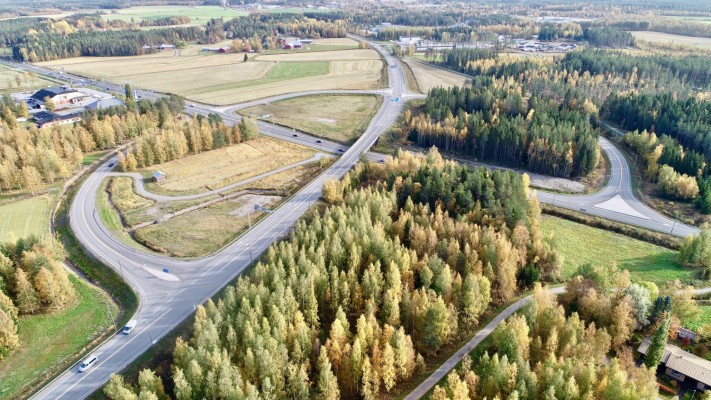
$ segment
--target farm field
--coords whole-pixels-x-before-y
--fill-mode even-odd
[[[590,227],[574,222],[559,218],[546,215],[542,217],[541,228],[545,235],[553,234],[553,246],[564,257],[562,272],[564,278],[570,277],[583,263],[604,264],[616,262],[619,268],[629,270],[633,280],[650,281],[661,284],[677,279],[684,281],[695,279],[696,271],[682,267],[677,260],[677,252],[658,246],[622,235],[604,230]]]
[[[705,49],[711,49],[711,38],[686,36],[664,33],[648,31],[631,31],[630,33],[634,35],[636,39],[658,43],[671,43],[677,45],[693,46]]]
[[[363,132],[382,101],[379,97],[364,95],[318,95],[289,99],[240,110],[240,113],[256,118],[267,113],[271,115],[268,121],[300,130],[322,137],[345,143],[350,143],[356,140]]]
[[[315,155],[315,151],[306,147],[266,137],[260,137],[252,140],[223,148],[185,157],[180,159],[152,166],[143,170],[144,176],[149,177],[156,169],[166,173],[167,179],[159,184],[152,183],[147,185],[147,190],[157,193],[196,192],[201,192],[214,189],[310,158]]]
[[[131,57],[82,57],[39,63],[45,67],[57,69],[64,68],[67,72],[94,78],[102,78],[120,84],[128,82],[137,87],[181,95],[193,100],[218,105],[224,105],[297,91],[331,89],[368,89],[380,86],[383,63],[374,50],[353,48],[354,41],[348,39],[322,39],[315,42],[322,48],[329,47],[339,49],[345,46],[346,50],[308,51],[288,53],[250,55],[250,60],[244,63],[244,53],[220,54],[200,52],[202,46],[192,45],[185,49]],[[222,42],[213,46],[226,46],[230,42]]]
[[[0,93],[5,93],[23,91],[29,91],[43,87],[45,87],[53,84],[53,82],[44,79],[38,76],[33,77],[5,66],[0,66]],[[20,80],[20,84],[18,88],[17,80],[18,76]]]
[[[57,191],[53,189],[50,193],[8,203],[0,206],[0,242],[4,242],[18,238],[27,237],[31,235],[42,237],[49,235],[49,221],[51,210],[55,203],[56,195]]]
[[[0,399],[20,398],[21,389],[41,377],[53,366],[59,367],[63,360],[78,352],[104,331],[112,326],[118,312],[116,305],[99,289],[87,284],[70,274],[70,278],[77,292],[77,303],[59,312],[21,316],[19,320],[19,330],[21,346],[0,363],[0,374],[3,378],[0,383]]]
[[[428,93],[431,88],[438,87],[446,87],[446,88],[463,85],[467,78],[462,75],[439,68],[425,63],[403,58],[403,60],[411,69],[417,83],[418,88],[421,93]]]
[[[132,7],[112,10],[103,15],[103,19],[110,20],[139,21],[176,16],[187,16],[191,18],[191,23],[205,25],[212,18],[218,18],[222,17],[226,20],[234,17],[248,15],[243,11],[232,9],[227,9],[217,6],[188,6],[170,5],[168,6],[148,6]]]

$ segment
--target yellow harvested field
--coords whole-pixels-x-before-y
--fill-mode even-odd
[[[463,85],[467,78],[462,75],[439,68],[425,63],[410,59],[403,59],[412,71],[418,86],[420,92],[425,93],[429,92],[430,89],[437,87],[443,87],[447,88],[455,86],[459,86]]]
[[[243,87],[236,89],[230,88],[223,90],[217,89],[213,91],[187,96],[191,99],[202,102],[219,105],[228,105],[266,97],[295,92],[311,90],[346,89],[370,89],[379,88],[383,64],[382,60],[366,60],[362,61],[331,61],[329,70],[329,74],[267,83]]]
[[[258,61],[345,61],[378,60],[380,60],[378,53],[371,49],[355,49],[351,50],[324,51],[316,52],[285,53],[264,55],[257,56]]]
[[[358,42],[354,40],[347,38],[322,38],[320,39],[314,39],[313,44],[318,45],[346,46],[357,46]]]
[[[711,49],[711,38],[686,36],[663,33],[659,32],[645,31],[631,31],[630,33],[635,36],[636,39],[652,42],[688,46],[693,46],[705,49]]]
[[[204,188],[215,189],[236,182],[288,165],[313,157],[315,151],[305,147],[279,140],[266,137],[260,137],[250,141],[190,156],[153,166],[143,171],[146,176],[156,170],[166,173],[167,179],[158,185],[162,191],[169,191],[173,192],[188,191]]]
[[[55,69],[64,68],[67,72],[94,78],[101,78],[120,84],[128,81],[135,87],[177,94],[192,100],[218,105],[225,105],[297,91],[335,89],[370,89],[380,86],[383,63],[375,51],[367,49],[358,49],[262,55],[250,55],[250,61],[243,62],[244,53],[220,54],[201,52],[202,46],[192,45],[179,51],[165,51],[154,54],[130,57],[83,57],[45,62],[39,65]],[[342,43],[345,39],[320,39],[329,43]],[[222,42],[212,46],[228,45],[230,42]]]

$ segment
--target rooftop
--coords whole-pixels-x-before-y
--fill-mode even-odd
[[[706,385],[711,385],[711,362],[688,352],[672,344],[667,344],[661,362],[667,367]],[[639,352],[646,355],[651,341],[649,338],[645,338],[638,349]]]

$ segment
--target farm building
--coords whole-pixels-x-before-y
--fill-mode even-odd
[[[81,113],[77,112],[65,114],[58,114],[51,112],[45,111],[41,111],[34,114],[33,116],[38,128],[50,127],[52,126],[68,124],[80,121],[81,119]]]
[[[152,174],[152,178],[153,182],[161,182],[167,179],[167,177],[165,173],[160,171],[156,171]]]
[[[63,105],[71,105],[79,103],[87,99],[87,95],[71,88],[61,87],[49,87],[47,88],[41,89],[36,92],[30,97],[31,101],[37,104],[43,104],[45,98],[49,97],[54,103],[56,107],[60,107]]]
[[[292,42],[287,42],[284,46],[283,48],[288,50],[289,49],[299,49],[303,48],[303,45],[301,41],[299,40]]]
[[[711,362],[695,355],[687,352],[675,345],[667,344],[660,365],[665,367],[665,374],[681,382],[689,382],[698,390],[704,391],[711,388]],[[641,354],[646,355],[651,342],[650,338],[645,338],[640,345],[638,349]]]

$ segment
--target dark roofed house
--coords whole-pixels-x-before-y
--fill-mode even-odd
[[[681,382],[689,382],[688,377],[692,381],[691,384],[698,390],[704,391],[711,388],[711,362],[688,352],[672,344],[667,344],[660,363],[666,368],[665,374]],[[644,338],[637,351],[646,356],[651,342],[650,338]]]
[[[81,120],[81,113],[79,112],[64,114],[58,114],[51,112],[45,111],[41,111],[32,115],[36,123],[38,128],[51,127],[49,126],[62,125],[77,122]]]
[[[34,93],[31,97],[36,103],[43,103],[48,96],[55,104],[55,106],[60,106],[64,104],[75,104],[87,98],[87,96],[83,93],[71,88],[61,87],[50,87],[41,89]]]
[[[159,182],[163,181],[167,179],[166,174],[160,171],[156,171],[152,174],[152,178],[153,182]]]

